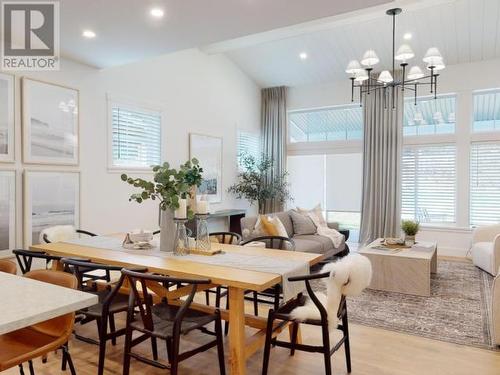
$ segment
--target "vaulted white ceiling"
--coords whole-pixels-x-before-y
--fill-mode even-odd
[[[337,15],[359,9],[390,2],[392,0],[60,0],[61,22],[61,52],[63,56],[98,67],[105,67],[127,63],[162,54],[195,47],[287,26],[324,17]],[[163,19],[153,19],[148,12],[153,7],[164,8],[165,14]],[[82,38],[83,29],[90,29],[98,35],[89,41]]]
[[[343,19],[319,30],[274,40],[239,48],[237,43],[233,43],[231,49],[225,53],[261,86],[285,85],[294,86],[335,81],[346,77],[344,70],[350,59],[361,59],[362,54],[369,48],[375,49],[381,61],[379,68],[390,68],[392,43],[391,34],[391,19],[385,15],[384,9],[379,9],[370,17],[354,17],[351,21]],[[409,6],[397,19],[397,30],[396,47],[404,42],[410,45],[416,55],[410,64],[415,63],[423,67],[422,59],[428,47],[435,46],[439,48],[448,65],[491,59],[500,57],[500,0],[445,0],[443,1],[427,2],[426,6]],[[403,35],[406,31],[412,33],[412,40],[403,41]],[[299,59],[300,52],[306,52],[309,57],[305,60]]]

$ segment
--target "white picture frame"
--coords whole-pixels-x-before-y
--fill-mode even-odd
[[[14,158],[15,152],[14,148],[15,130],[15,76],[0,72],[0,162],[14,162]]]
[[[198,189],[198,194],[202,195],[206,195],[207,200],[212,203],[218,203],[222,202],[222,174],[223,166],[222,162],[223,152],[223,139],[220,137],[206,135],[194,133],[189,133],[189,141],[190,159],[195,158],[199,160],[200,165],[203,169],[203,180],[202,184]]]
[[[71,88],[22,77],[22,113],[23,135],[23,162],[33,164],[79,165],[79,90]]]
[[[24,243],[26,248],[38,242],[40,232],[46,228],[57,225],[72,225],[76,228],[79,228],[80,222],[80,173],[76,171],[44,170],[25,170],[24,175]]]
[[[17,176],[15,170],[0,170],[0,252],[11,250],[16,247],[16,225],[17,221],[16,216],[17,211],[16,208],[16,190]]]

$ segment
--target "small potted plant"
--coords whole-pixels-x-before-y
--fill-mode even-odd
[[[403,220],[401,224],[401,228],[405,235],[404,239],[405,243],[405,246],[409,246],[410,247],[415,244],[415,237],[419,230],[419,222],[410,220]]]
[[[200,167],[197,159],[193,158],[180,166],[179,170],[170,167],[169,163],[166,162],[161,165],[156,165],[151,168],[154,173],[153,181],[130,177],[125,174],[121,174],[121,180],[142,190],[140,193],[135,193],[130,196],[129,201],[135,201],[139,204],[148,199],[159,201],[159,206],[161,214],[160,228],[161,226],[160,250],[165,251],[173,251],[175,234],[174,211],[179,208],[180,199],[194,198],[192,196],[201,183],[203,169]],[[195,207],[190,206],[187,210],[187,218],[193,218],[195,211]]]

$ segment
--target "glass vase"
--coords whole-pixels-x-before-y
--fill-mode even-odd
[[[189,245],[187,232],[185,224],[187,220],[183,219],[175,219],[176,227],[176,231],[174,243],[174,255],[181,256],[189,254]]]
[[[197,221],[197,225],[196,240],[197,249],[207,251],[211,249],[211,245],[208,228],[207,217],[209,215],[201,214],[197,214],[196,217]]]

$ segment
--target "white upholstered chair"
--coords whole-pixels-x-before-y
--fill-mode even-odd
[[[476,228],[473,232],[472,245],[471,251],[473,264],[494,276],[497,275],[500,264],[500,224],[495,225],[485,226]]]

